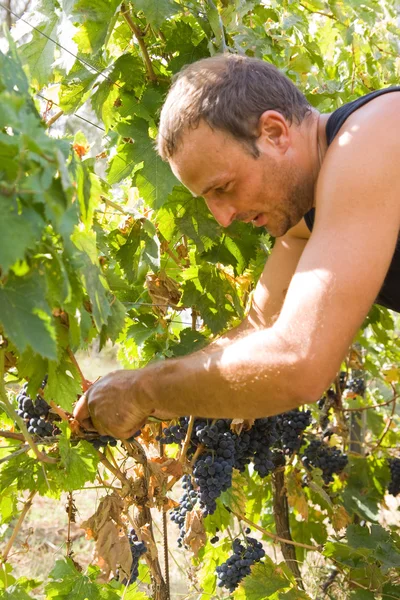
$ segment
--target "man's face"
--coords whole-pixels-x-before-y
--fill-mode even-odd
[[[279,140],[279,126],[274,135],[266,137],[262,132],[256,142],[260,155],[256,159],[245,146],[226,132],[211,129],[203,120],[196,129],[186,131],[178,150],[170,161],[170,165],[177,178],[196,196],[203,196],[213,216],[223,227],[227,227],[235,220],[250,222],[259,227],[263,226],[274,236],[281,236],[298,222],[311,207],[313,200],[313,183],[297,164],[296,153],[293,149],[290,135]]]

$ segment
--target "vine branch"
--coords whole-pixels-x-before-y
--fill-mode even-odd
[[[188,449],[190,444],[195,418],[192,414],[189,420],[188,427],[184,443],[179,459],[180,463],[183,464],[185,460],[187,452]]]
[[[283,538],[265,529],[252,521],[243,515],[228,507],[224,505],[225,509],[229,512],[255,529],[259,531],[266,536],[270,538],[276,543],[284,543],[314,551],[318,552],[322,552],[322,546],[318,546],[306,544]]]
[[[157,77],[154,71],[152,63],[146,46],[144,42],[142,33],[139,28],[134,22],[130,13],[125,3],[122,3],[121,8],[121,14],[125,19],[129,27],[134,34],[138,42],[145,64],[147,72],[149,79],[153,82],[157,82]]]
[[[36,490],[32,490],[26,502],[17,522],[15,526],[12,534],[2,553],[1,558],[2,562],[6,562],[7,558],[15,540],[17,535],[28,512],[32,504],[32,501],[36,493]]]
[[[78,372],[81,380],[82,389],[84,393],[88,390],[91,384],[85,377],[76,359],[74,354],[70,348],[67,348],[67,353],[71,361],[74,365]]]

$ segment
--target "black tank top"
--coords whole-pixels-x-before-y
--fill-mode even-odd
[[[381,289],[375,302],[387,308],[400,312],[400,233],[399,235],[395,251],[388,271]],[[391,92],[400,92],[400,86],[375,91],[344,105],[331,114],[327,122],[326,128],[327,144],[330,145],[343,124],[350,115],[359,108],[378,96]],[[312,230],[315,216],[315,209],[313,208],[303,216],[310,231]]]

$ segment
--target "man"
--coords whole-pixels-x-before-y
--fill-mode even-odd
[[[159,362],[137,371],[118,371],[99,380],[78,404],[75,413],[84,426],[121,438],[130,437],[150,416],[194,415],[213,418],[257,418],[279,413],[318,399],[332,381],[356,333],[375,300],[400,312],[400,246],[398,240],[400,224],[400,87],[369,95],[358,103],[346,105],[330,116],[317,113],[291,82],[265,61],[225,54],[194,63],[179,73],[162,110],[158,142],[159,153],[170,165],[176,176],[195,196],[203,196],[214,217],[225,228],[236,218],[267,229],[277,240],[256,289],[250,312],[244,322],[204,350],[183,358]]]

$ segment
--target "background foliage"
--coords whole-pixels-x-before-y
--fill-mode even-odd
[[[239,222],[224,230],[214,220],[200,198],[192,198],[154,152],[158,113],[173,76],[185,64],[224,50],[258,57],[278,65],[303,90],[311,104],[323,113],[370,91],[398,83],[400,71],[398,18],[394,1],[116,0],[41,0],[17,21],[12,33],[18,44],[0,56],[0,330],[2,335],[2,428],[5,433],[19,431],[24,438],[5,437],[0,456],[4,458],[0,478],[1,533],[8,538],[21,499],[31,492],[57,497],[94,481],[103,470],[117,464],[121,489],[135,480],[125,465],[133,466],[138,450],[130,449],[132,464],[118,451],[97,452],[65,423],[60,434],[45,447],[29,436],[23,422],[11,409],[16,407],[15,394],[23,381],[29,381],[28,391],[35,396],[46,373],[49,380],[43,392],[54,413],[65,418],[85,385],[74,354],[98,338],[101,349],[107,341],[119,342],[119,358],[125,368],[144,367],[150,360],[181,356],[202,346],[242,319],[273,242],[268,235]],[[374,306],[344,367],[350,378],[353,373],[368,380],[366,396],[343,395],[343,408],[365,408],[385,403],[374,410],[334,411],[331,441],[350,451],[346,474],[326,487],[316,473],[312,486],[302,489],[301,474],[305,471],[297,457],[285,469],[292,537],[301,544],[318,546],[319,559],[324,557],[316,578],[312,582],[305,578],[305,592],[300,590],[288,566],[267,556],[233,596],[255,600],[323,597],[321,587],[334,568],[335,575],[325,597],[368,600],[373,598],[400,598],[398,578],[400,537],[389,523],[383,529],[380,514],[390,473],[386,458],[394,456],[398,445],[399,415],[395,405],[399,387],[399,341],[393,314]],[[152,584],[145,582],[127,589],[117,582],[99,583],[97,566],[82,573],[70,557],[56,562],[42,598],[155,598],[156,553],[148,560]],[[236,530],[232,516],[222,506],[239,507],[241,513],[267,530],[274,531],[273,491],[268,480],[262,482],[251,470],[243,475],[221,504],[220,511],[205,520],[206,532]],[[208,543],[195,560],[197,582],[192,598],[229,597],[215,588],[215,566],[227,556],[228,542]],[[35,598],[39,582],[14,579],[3,551],[0,588],[4,598]],[[155,492],[149,506],[171,506],[166,490],[172,475],[166,472],[159,504]],[[315,563],[315,554],[299,546],[296,559],[304,564]],[[148,426],[145,452],[155,452],[155,426]],[[70,134],[67,121],[77,115],[85,132]],[[314,435],[321,435],[318,410],[314,405]],[[354,442],[354,431],[361,431],[361,441]],[[145,476],[136,470],[135,481]]]

